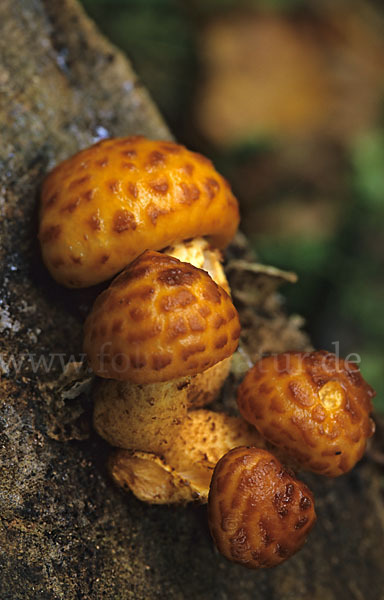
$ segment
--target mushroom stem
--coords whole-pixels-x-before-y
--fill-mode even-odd
[[[231,449],[240,445],[249,445],[265,448],[264,441],[255,429],[247,424],[241,417],[234,417],[203,409],[189,412],[179,429],[178,435],[172,445],[167,448],[162,456],[149,452],[118,450],[113,453],[109,461],[109,467],[113,480],[120,486],[133,492],[140,500],[155,504],[171,504],[195,501],[207,503],[209,488],[214,467],[220,458]]]
[[[181,424],[187,413],[188,400],[187,391],[189,384],[189,378],[182,378],[168,382],[163,382],[144,384],[133,384],[127,381],[105,380],[98,381],[94,390],[94,413],[93,417],[95,430],[113,446],[126,449],[132,449],[163,454],[176,436]]]
[[[187,390],[187,394],[188,410],[204,407],[212,403],[217,399],[222,387],[230,372],[232,357],[230,357],[225,359],[203,372],[191,377]]]
[[[215,400],[230,369],[231,356],[203,372],[193,376],[171,381],[146,384],[134,384],[128,381],[106,380],[100,379],[96,384],[93,392],[94,406],[94,429],[113,446],[125,449],[132,449],[159,454],[165,453],[180,432],[180,425],[186,416],[188,410],[202,407]]]

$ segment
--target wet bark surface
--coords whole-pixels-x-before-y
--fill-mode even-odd
[[[365,459],[354,472],[335,481],[312,477],[305,478],[316,494],[318,523],[302,552],[275,570],[253,572],[229,563],[217,554],[209,537],[205,507],[149,507],[112,486],[105,465],[109,449],[90,429],[89,375],[80,373],[81,390],[58,379],[67,360],[81,360],[82,321],[97,290],[79,291],[63,289],[52,281],[41,264],[36,238],[37,200],[42,177],[55,163],[97,140],[110,135],[144,134],[156,138],[170,137],[168,131],[125,58],[102,37],[73,0],[1,0],[0,75],[1,170],[0,174],[1,258],[0,338],[1,342],[0,421],[1,484],[0,501],[0,596],[2,600],[42,599],[212,599],[369,599],[384,598],[383,550],[384,546],[384,514],[380,492],[380,474],[372,463]],[[246,242],[239,236],[230,251],[230,276],[237,278],[237,301],[243,324],[243,353],[255,358],[260,351],[278,351],[309,346],[297,317],[286,318],[274,289],[284,276],[274,273],[250,273],[243,261],[247,256]],[[224,401],[231,409],[234,374],[226,389]]]

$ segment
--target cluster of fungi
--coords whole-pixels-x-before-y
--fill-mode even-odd
[[[375,430],[370,415],[373,390],[363,379],[357,366],[328,352],[291,352],[263,358],[252,367],[239,387],[237,401],[241,417],[204,408],[216,399],[230,370],[231,357],[238,346],[240,323],[221,262],[221,251],[231,242],[239,223],[238,205],[227,182],[217,173],[208,159],[175,143],[134,137],[104,140],[61,163],[45,178],[42,191],[39,234],[43,259],[53,278],[67,287],[86,287],[115,278],[96,300],[85,324],[84,350],[97,379],[93,390],[95,430],[115,448],[108,462],[112,480],[148,503],[164,504],[208,501],[208,518],[212,536],[220,552],[229,559],[250,568],[271,567],[283,562],[301,547],[316,518],[313,495],[306,485],[295,477],[292,466],[335,478],[351,469],[364,453],[366,442]]]

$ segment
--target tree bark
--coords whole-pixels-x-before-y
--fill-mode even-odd
[[[86,394],[74,394],[57,379],[71,353],[80,358],[83,317],[97,290],[82,292],[62,289],[52,281],[41,264],[36,238],[37,197],[43,175],[56,163],[102,137],[142,133],[157,139],[171,136],[125,57],[102,37],[74,0],[2,0],[0,4],[0,88],[1,159],[0,190],[2,289],[0,303],[1,354],[0,411],[1,490],[0,495],[0,594],[1,600],[46,599],[200,599],[233,598],[239,600],[286,599],[339,600],[384,598],[383,554],[384,542],[384,519],[378,474],[367,460],[352,473],[335,481],[306,477],[317,498],[318,524],[305,547],[297,556],[275,570],[252,572],[227,562],[214,549],[207,528],[205,507],[172,508],[147,506],[112,486],[105,469],[108,448],[89,428],[90,408]],[[253,358],[262,350],[279,351],[308,346],[297,319],[284,317],[275,290],[279,277],[261,272],[255,289],[252,283],[238,299],[244,329],[243,345]],[[232,258],[247,257],[246,243],[239,237],[231,249]],[[224,401],[230,409],[233,404],[230,381]],[[253,295],[252,309],[245,301]]]

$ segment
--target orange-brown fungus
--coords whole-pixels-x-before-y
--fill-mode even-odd
[[[246,420],[255,426],[266,439],[282,448],[304,468],[317,473],[334,477],[349,471],[363,455],[367,439],[374,433],[374,425],[369,415],[372,409],[371,399],[375,396],[374,390],[364,381],[357,366],[326,351],[308,352],[290,352],[261,359],[248,373],[239,388],[238,403],[241,413]]]
[[[56,167],[45,179],[42,190],[39,235],[44,262],[54,278],[60,283],[70,287],[86,287],[111,278],[147,249],[159,250],[175,242],[199,236],[208,236],[214,247],[225,248],[235,233],[239,222],[238,205],[227,183],[215,170],[211,162],[179,145],[170,142],[152,141],[140,136],[105,140],[71,157]]]
[[[288,558],[301,548],[316,519],[312,493],[304,484],[286,472],[279,461],[270,453],[263,449],[243,446],[230,451],[221,458],[215,468],[211,483],[208,504],[208,518],[212,536],[220,552],[228,559],[253,569],[276,566]]]
[[[237,346],[240,330],[238,315],[228,294],[212,280],[206,272],[172,257],[152,251],[147,251],[122,272],[98,298],[85,324],[85,337],[84,348],[94,372],[102,377],[130,381],[137,384],[162,382],[202,372],[233,354]],[[221,317],[219,328],[216,320]]]

